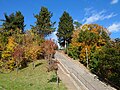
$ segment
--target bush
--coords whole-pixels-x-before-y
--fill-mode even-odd
[[[68,55],[74,59],[78,59],[80,54],[80,47],[76,46],[74,46],[70,45],[68,48]]]

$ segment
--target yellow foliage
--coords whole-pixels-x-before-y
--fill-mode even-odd
[[[14,48],[17,44],[14,42],[14,38],[13,37],[9,37],[8,40],[8,44],[6,46],[6,50],[3,51],[1,56],[2,56],[3,59],[8,59],[8,61],[11,57],[12,59],[12,55],[11,55],[14,50]]]
[[[29,59],[35,60],[37,58],[38,54],[40,54],[42,52],[42,48],[40,46],[31,44],[29,45],[25,48],[25,57]]]
[[[73,33],[72,38],[71,42],[72,40],[72,43],[77,42],[77,40],[79,37],[80,29],[77,29],[79,30],[75,30]]]
[[[11,55],[10,51],[3,51],[2,53],[2,57],[3,59],[11,57]]]
[[[14,51],[14,47],[17,45],[14,41],[14,38],[13,37],[9,37],[8,40],[8,45],[7,43],[6,47],[8,51],[12,51],[13,52]]]
[[[91,57],[90,53],[91,55],[91,49],[92,51],[93,47],[95,47],[94,50],[100,49],[100,47],[106,44],[106,42],[105,38],[101,35],[104,31],[105,32],[107,33],[105,28],[104,28],[101,26],[97,24],[87,24],[83,25],[80,29],[74,31],[72,37],[72,38],[69,49],[71,51],[75,49],[75,47],[80,47],[80,53],[79,57],[81,61],[85,62],[86,58],[86,47],[87,49],[88,58],[90,61],[90,55]],[[80,43],[79,41],[80,39]],[[84,34],[86,35],[83,35]]]
[[[15,60],[13,58],[7,62],[8,68],[11,70],[14,68]]]

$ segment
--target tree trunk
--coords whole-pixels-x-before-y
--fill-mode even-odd
[[[89,68],[88,61],[88,52],[87,48],[85,48],[86,52],[86,58],[87,68]]]
[[[16,71],[18,75],[19,66],[17,65]]]
[[[17,67],[16,68],[16,72],[18,75],[19,65],[18,61],[17,59],[15,63]]]
[[[33,60],[32,67],[33,65],[33,71],[35,68],[35,64]]]

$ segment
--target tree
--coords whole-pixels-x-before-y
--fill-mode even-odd
[[[119,87],[115,87],[120,89],[120,83],[119,85],[120,81],[120,68],[119,70],[120,66],[120,41],[116,41],[116,40],[120,40],[120,39],[116,39],[115,41],[112,41],[112,43],[110,43],[104,46],[99,50],[95,51],[93,57],[92,55],[92,60],[90,64],[90,68],[92,72],[105,79],[108,80],[114,84],[118,86]]]
[[[3,31],[3,28],[0,28],[0,51],[3,51],[4,50],[6,45],[8,41],[7,37],[6,36]]]
[[[87,24],[83,26],[82,25],[81,32],[80,30],[78,41],[81,45],[80,44],[81,49],[80,56],[80,61],[84,63],[85,65],[86,63],[86,57],[87,59],[86,54],[86,49],[87,47],[87,52],[89,61],[90,61],[92,56],[91,56],[93,52],[94,52],[98,49],[100,49],[100,48],[108,43],[110,39],[108,33],[107,35],[106,29],[99,25],[95,24]]]
[[[17,74],[20,66],[20,64],[22,68],[22,62],[24,62],[25,64],[24,57],[24,48],[21,46],[19,45],[14,48],[14,52],[12,54],[13,58],[15,62],[15,65],[17,68],[16,72],[17,70]]]
[[[73,24],[73,20],[71,16],[69,14],[69,12],[68,14],[65,10],[63,14],[60,18],[60,20],[57,33],[56,36],[57,34],[59,44],[64,47],[65,47],[66,42],[68,45],[71,41],[72,36],[71,38],[71,36],[73,32],[74,28]]]
[[[2,51],[2,56],[1,54],[2,60],[3,64],[4,62],[3,68],[5,68],[7,70],[12,70],[14,67],[14,62],[15,62],[12,56],[13,51],[14,53],[14,48],[16,47],[17,43],[16,43],[14,38],[13,37],[9,37],[8,42],[6,45],[6,47],[4,51]]]
[[[34,17],[38,20],[34,23],[37,25],[33,26],[32,25],[32,29],[33,29],[35,33],[42,35],[44,37],[52,33],[55,29],[54,27],[53,29],[53,27],[55,23],[56,22],[52,23],[51,21],[52,20],[50,20],[53,15],[51,12],[50,13],[46,7],[41,7],[41,9],[39,13],[39,14],[34,15]]]
[[[3,21],[3,25],[2,25],[4,29],[4,32],[7,32],[9,36],[10,35],[11,36],[13,34],[19,33],[23,33],[24,31],[24,26],[25,28],[24,21],[24,17],[20,11],[17,11],[16,14],[13,13],[8,16],[7,14],[4,14],[5,20],[1,20]]]
[[[74,21],[74,27],[75,29],[79,29],[81,25],[82,27],[82,24],[77,21]]]
[[[46,41],[42,43],[43,54],[44,54],[45,59],[47,59],[49,61],[51,61],[51,60],[55,53],[56,48],[57,50],[57,45],[51,40],[46,40]],[[49,63],[50,62],[48,62],[48,63]]]
[[[77,29],[73,31],[73,33],[72,37],[71,42],[68,47],[68,55],[74,59],[79,59],[80,52],[81,48],[80,47],[80,43],[78,41],[80,30],[81,29]]]
[[[87,64],[86,61],[90,61],[89,62],[91,61],[92,53],[93,53],[98,49],[99,49],[103,46],[107,44],[105,43],[109,43],[109,36],[106,31],[106,29],[99,25],[95,24],[86,24],[82,26],[80,26],[82,27],[78,29],[74,31],[73,30],[72,40],[71,38],[71,43],[69,44],[68,51],[68,55],[75,59],[78,59],[79,57],[80,61],[81,62],[86,65]]]
[[[42,49],[40,45],[43,41],[42,39],[41,41],[41,37],[37,37],[37,39],[35,34],[34,36],[34,34],[30,29],[29,32],[28,30],[24,36],[24,40],[23,41],[25,49],[25,57],[27,60],[28,61],[32,61],[33,63],[32,62],[33,66],[33,70],[35,67],[34,60],[35,62],[38,58],[39,57],[40,57],[42,50]],[[38,40],[38,38],[39,38],[39,39]]]
[[[46,40],[42,45],[43,52],[44,56],[48,63],[47,69],[48,73],[50,71],[55,71],[57,78],[57,85],[59,85],[59,78],[57,73],[58,69],[58,65],[57,65],[59,62],[55,60],[52,60],[53,56],[54,58],[55,50],[57,49],[57,45],[51,40]]]

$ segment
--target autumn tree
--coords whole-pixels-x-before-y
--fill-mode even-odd
[[[13,52],[12,55],[15,62],[15,66],[17,69],[17,74],[18,72],[18,71],[21,65],[22,68],[23,63],[26,63],[24,60],[25,60],[24,57],[24,48],[21,46],[19,45],[15,47]],[[25,65],[26,64],[24,64],[24,65]]]
[[[101,26],[100,26],[96,24],[87,24],[89,25],[84,25],[82,28],[81,32],[79,34],[78,42],[82,43],[81,44],[81,50],[82,48],[81,52],[80,57],[84,64],[85,62],[86,64],[86,57],[87,59],[86,54],[86,48],[87,50],[88,58],[90,61],[91,55],[91,53],[95,51],[95,50],[100,48],[102,46],[106,45],[107,42],[108,44],[110,39],[108,33],[107,34],[106,29]]]
[[[34,15],[34,17],[38,20],[35,22],[35,26],[32,26],[32,28],[35,34],[36,33],[42,35],[44,37],[50,34],[55,30],[54,26],[55,22],[52,23],[51,21],[51,17],[54,15],[49,11],[48,10],[46,7],[41,7],[41,9],[39,13],[39,14]]]
[[[46,40],[42,45],[43,52],[44,56],[48,63],[47,69],[48,73],[50,71],[55,71],[55,73],[57,77],[57,85],[59,85],[59,79],[57,71],[58,71],[58,65],[57,65],[59,62],[55,60],[51,59],[54,57],[55,51],[58,47],[57,46],[52,40]]]
[[[56,34],[58,38],[58,42],[61,46],[65,47],[66,43],[69,44],[71,41],[72,36],[71,38],[71,36],[73,32],[74,28],[73,24],[73,20],[71,16],[69,14],[69,12],[68,14],[65,10],[63,14],[60,18],[58,29],[57,34]]]
[[[0,29],[0,44],[1,42],[0,46],[2,51],[0,52],[4,53],[4,51],[6,47],[6,46],[9,42],[9,37],[11,40],[11,37],[14,38],[14,42],[17,42],[15,43],[20,44],[22,42],[21,38],[22,40],[21,34],[23,34],[25,25],[24,24],[24,17],[20,11],[17,11],[15,14],[13,13],[9,15],[5,14],[7,13],[4,14],[5,20],[0,20],[3,22]]]
[[[88,63],[89,68],[93,73],[98,75],[98,76],[102,78],[106,81],[114,86],[119,89],[120,85],[119,86],[120,81],[119,79],[120,75],[119,71],[120,65],[120,39],[118,38],[112,41],[111,39],[110,41],[109,33],[106,28],[103,27],[99,25],[95,24],[85,24],[87,25],[83,25],[80,29],[75,30],[73,33],[71,42],[68,48],[68,55],[69,55],[73,58],[78,59],[85,65],[87,65]],[[88,62],[87,64],[87,60],[88,58]]]
[[[15,62],[12,56],[13,51],[14,53],[14,48],[16,47],[17,43],[16,44],[13,37],[9,37],[8,42],[6,45],[6,49],[5,47],[4,51],[2,51],[2,55],[1,56],[3,64],[4,62],[3,69],[4,67],[7,71],[7,69],[12,70],[14,67],[14,62]]]
[[[47,41],[43,42],[42,46],[43,50],[43,52],[45,59],[49,60],[50,61],[54,55],[55,53],[55,49],[57,49],[57,45],[51,40],[45,40]]]
[[[1,60],[3,63],[3,67],[7,68],[6,69],[6,70],[9,69],[10,69],[10,70],[14,68],[14,62],[15,62],[13,58],[12,54],[14,51],[14,46],[15,48],[17,44],[20,44],[20,38],[18,38],[18,35],[23,34],[25,25],[24,24],[24,17],[20,11],[18,11],[14,14],[15,13],[9,14],[11,15],[4,14],[5,20],[0,20],[3,22],[0,29],[0,37],[1,35],[0,39],[1,45],[0,43],[1,53],[0,57],[1,55]]]
[[[52,57],[54,57],[55,51],[56,48],[57,50],[57,45],[51,40],[46,40],[42,45],[42,46],[44,57],[48,62],[48,68],[50,68],[50,66],[52,63]]]
[[[90,61],[92,56],[91,56],[94,51],[98,49],[102,46],[103,46],[107,43],[109,43],[109,36],[107,32],[106,33],[106,29],[101,26],[100,26],[96,24],[86,24],[82,26],[81,27],[81,28],[74,31],[72,36],[73,38],[72,37],[72,42],[70,44],[68,48],[69,53],[67,53],[71,56],[75,58],[79,58],[81,62],[85,64],[86,66],[87,62],[86,64],[86,60],[87,58],[89,62]]]
[[[33,70],[35,68],[35,64],[34,63],[38,58],[41,54],[42,50],[41,45],[43,41],[41,38],[42,37],[36,38],[36,34],[35,36],[34,34],[31,29],[30,31],[29,29],[29,32],[28,30],[24,36],[24,40],[23,41],[25,49],[25,57],[28,61],[32,62],[33,66]]]

